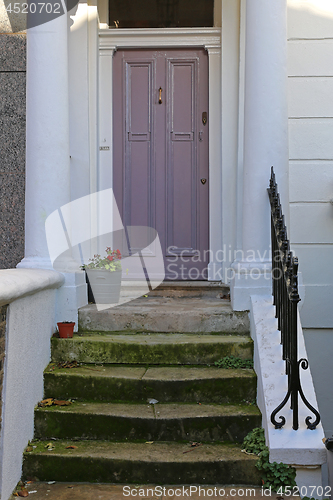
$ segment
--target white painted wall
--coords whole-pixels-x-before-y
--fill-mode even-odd
[[[55,309],[57,288],[61,286],[64,280],[62,275],[54,271],[25,269],[11,269],[9,270],[0,270],[0,305],[8,304],[7,313],[6,346],[2,400],[2,422],[0,438],[0,496],[2,500],[7,500],[20,479],[22,470],[22,454],[29,440],[33,438],[34,428],[34,407],[43,397],[43,372],[50,359],[50,338],[55,330]]]
[[[298,257],[305,287],[305,300],[301,311],[302,325],[307,328],[333,328],[333,274],[332,270],[333,242],[333,206],[329,203],[333,196],[333,101],[332,97],[333,85],[333,2],[325,0],[288,0],[288,47],[289,105],[290,207],[291,226],[290,232],[293,249]],[[316,329],[309,336],[318,334]]]
[[[305,290],[305,296],[301,314],[302,324],[305,329],[305,339],[323,426],[327,437],[331,437],[333,433],[333,419],[332,415],[333,399],[327,383],[333,376],[331,357],[333,345],[333,207],[330,202],[333,197],[333,8],[333,2],[329,0],[288,0],[288,57],[289,93],[290,189],[291,239],[293,248],[299,259]]]
[[[299,398],[299,430],[292,430],[292,412],[290,408],[290,400],[276,417],[279,422],[279,415],[283,415],[287,419],[283,429],[275,429],[270,420],[272,411],[282,402],[287,392],[288,385],[287,376],[285,372],[285,363],[282,359],[282,347],[280,343],[281,335],[277,328],[277,321],[271,296],[251,296],[250,322],[251,336],[254,342],[254,367],[258,377],[257,390],[257,402],[262,414],[262,425],[265,430],[266,443],[270,452],[270,462],[282,462],[296,467],[296,482],[300,489],[305,486],[308,492],[310,486],[322,486],[323,482],[322,473],[322,466],[326,461],[326,450],[322,442],[324,434],[321,422],[314,431],[306,428],[305,417],[314,415],[305,406]],[[310,369],[300,371],[301,383],[306,398],[316,409],[318,407]],[[298,350],[299,358],[307,357],[302,328],[299,319],[298,324]],[[301,496],[307,496],[305,487]],[[315,497],[321,497],[317,493]]]

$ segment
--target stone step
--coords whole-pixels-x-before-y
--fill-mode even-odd
[[[197,281],[165,281],[160,285],[149,293],[149,297],[157,297],[194,298],[200,297],[218,299],[229,300],[230,290],[228,286],[220,283],[221,282]],[[135,283],[131,283],[131,287],[135,286]]]
[[[260,481],[259,473],[255,466],[257,457],[240,452],[240,446],[219,444],[204,444],[192,449],[189,444],[164,442],[142,443],[117,443],[102,441],[51,441],[53,449],[47,449],[48,441],[33,442],[35,447],[32,452],[24,452],[23,478],[32,477],[38,477],[42,481],[96,482],[105,483],[148,484],[226,484],[259,485]]]
[[[110,332],[130,331],[141,332],[162,332],[167,333],[171,332],[186,333],[225,333],[237,335],[249,334],[249,320],[247,312],[233,311],[229,301],[213,298],[184,298],[147,296],[136,299],[122,305],[102,310],[98,310],[96,305],[90,304],[79,309],[79,330],[95,332],[99,331]]]
[[[259,410],[255,406],[241,405],[234,406],[230,405],[186,404],[177,403],[169,404],[136,404],[88,403],[76,402],[69,406],[55,406],[44,408],[35,408],[35,437],[39,439],[48,439],[52,437],[60,439],[84,439],[118,441],[136,441],[140,440],[153,441],[182,441],[186,440],[210,442],[218,441],[222,442],[226,441],[242,443],[246,435],[254,428],[261,425],[261,416]]]
[[[252,369],[221,369],[214,367],[196,367],[176,366],[158,367],[103,365],[98,366],[86,365],[76,368],[55,368],[51,365],[44,371],[44,387],[45,397],[51,397],[59,399],[78,399],[82,401],[103,401],[116,402],[120,401],[147,402],[147,398],[153,398],[163,403],[168,402],[200,402],[229,404],[247,401],[252,402],[256,396],[256,375]]]
[[[232,355],[244,359],[252,359],[253,343],[250,337],[223,335],[166,334],[78,334],[69,339],[52,338],[52,362],[75,361],[86,363],[153,364],[211,364],[224,357]]]

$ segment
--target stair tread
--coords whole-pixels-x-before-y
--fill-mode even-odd
[[[41,455],[45,456],[82,457],[115,460],[126,460],[131,462],[168,463],[174,462],[178,463],[191,462],[210,462],[237,461],[255,463],[258,458],[241,452],[241,446],[226,444],[206,443],[189,453],[186,453],[192,449],[189,443],[164,442],[142,443],[95,441],[81,441],[59,440],[51,442],[54,449],[45,448],[49,441],[45,441],[37,441],[32,444],[37,447],[30,452],[25,452],[25,456]],[[76,448],[68,448],[68,446],[73,446]]]
[[[170,289],[174,290],[186,288],[193,289],[224,289],[229,291],[229,286],[224,284],[219,281],[187,281],[164,281],[156,288],[157,290]],[[135,281],[129,283],[131,283],[135,285]],[[124,283],[126,287],[126,282],[124,282]]]
[[[176,419],[218,417],[244,417],[254,415],[260,415],[259,409],[254,405],[235,405],[203,404],[191,403],[187,404],[177,403],[160,403],[156,405],[149,404],[117,403],[101,403],[97,402],[91,403],[75,402],[68,406],[54,406],[35,409],[39,412],[49,412],[94,415],[113,416],[118,417],[144,419]]]
[[[210,314],[216,314],[220,315],[224,313],[232,313],[234,312],[229,301],[221,298],[203,297],[181,297],[162,297],[148,296],[146,297],[140,297],[120,305],[112,307],[107,306],[105,310],[99,310],[98,314],[121,314],[130,311],[142,313],[148,312],[158,314],[162,312],[170,312],[192,314],[196,312],[206,312]],[[89,304],[78,309],[80,312],[91,311],[97,311],[96,304]],[[238,313],[238,315],[243,316],[244,312]]]
[[[149,367],[113,365],[105,365],[95,366],[83,365],[76,368],[55,368],[52,364],[44,371],[58,376],[65,375],[63,376],[92,377],[121,378],[139,380],[183,381],[192,380],[222,379],[245,378],[256,378],[255,372],[251,369],[225,369],[214,367],[162,366],[153,366]]]

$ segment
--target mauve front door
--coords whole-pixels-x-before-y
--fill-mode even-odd
[[[209,259],[209,221],[208,136],[208,56],[203,49],[174,50],[118,50],[114,57],[113,83],[114,115],[114,176],[113,181],[115,197],[125,226],[149,226],[155,228],[159,235],[164,256],[166,280],[207,280],[207,266]]]

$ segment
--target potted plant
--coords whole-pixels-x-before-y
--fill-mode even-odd
[[[88,286],[90,285],[93,297],[95,303],[100,304],[107,304],[118,303],[120,295],[122,270],[121,265],[121,253],[119,249],[113,251],[111,247],[106,247],[106,255],[103,257],[97,253],[91,260],[90,258],[89,263],[82,266],[85,269],[87,278]]]
[[[72,338],[73,336],[73,332],[75,324],[75,322],[70,322],[67,321],[63,322],[58,322],[57,324],[60,338]]]

